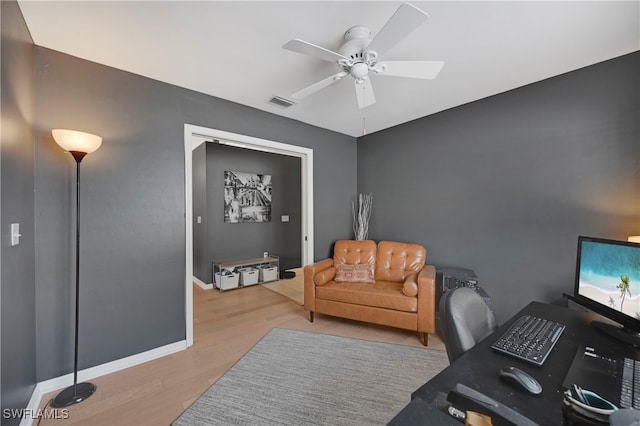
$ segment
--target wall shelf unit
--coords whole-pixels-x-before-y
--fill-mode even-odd
[[[234,289],[275,281],[279,279],[279,256],[271,256],[213,263],[214,286],[221,291]]]

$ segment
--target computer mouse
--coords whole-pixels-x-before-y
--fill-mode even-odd
[[[539,395],[542,391],[542,387],[539,382],[527,373],[515,367],[509,366],[504,366],[499,373],[501,379],[534,395]]]

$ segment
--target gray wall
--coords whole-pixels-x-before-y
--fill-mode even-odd
[[[72,242],[74,162],[53,141],[49,130],[60,127],[87,131],[104,137],[103,147],[82,161],[81,292],[80,368],[86,368],[184,339],[185,210],[184,205],[184,124],[188,123],[310,148],[314,149],[316,257],[325,257],[332,242],[350,234],[350,202],[356,192],[356,142],[352,138],[219,99],[76,58],[37,46],[36,85],[37,106],[36,157],[36,267],[38,380],[43,380],[72,371],[72,318],[71,269],[73,262]]]
[[[1,332],[1,395],[2,409],[17,409],[26,407],[36,382],[35,310],[34,203],[34,162],[33,107],[34,89],[33,85],[34,47],[31,38],[16,2],[2,1],[0,5],[1,50],[2,54],[1,69],[1,155],[1,216],[0,224],[1,234]],[[18,246],[10,246],[10,223],[19,223],[22,236]],[[18,424],[20,419],[6,419],[2,416],[2,425]]]
[[[426,246],[428,263],[471,268],[492,298],[498,319],[502,322],[532,300],[551,301],[572,290],[574,273],[577,235],[587,235],[624,239],[640,231],[640,54],[634,53],[366,136],[358,139],[358,192],[371,192],[375,195],[369,235],[376,240],[387,239],[418,242]]]

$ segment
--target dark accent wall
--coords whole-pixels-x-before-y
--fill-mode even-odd
[[[34,46],[16,1],[1,1],[0,6],[1,49],[2,54],[1,69],[1,151],[0,155],[1,185],[1,218],[0,222],[1,236],[1,357],[1,398],[3,414],[1,421],[3,425],[19,424],[19,418],[5,418],[4,409],[18,409],[26,407],[36,384],[35,278],[34,219],[34,136],[33,132],[34,72]],[[10,246],[10,223],[19,223],[22,236],[18,245]]]
[[[36,268],[38,381],[58,376],[72,371],[72,267],[73,181],[75,174],[73,159],[56,145],[50,134],[52,128],[70,128],[98,134],[104,138],[102,147],[82,161],[82,185],[80,339],[80,368],[87,368],[185,339],[185,292],[184,123],[192,124],[312,148],[314,152],[316,258],[326,257],[332,241],[350,235],[350,203],[356,192],[356,142],[352,138],[244,106],[80,59],[37,46],[36,89],[37,102],[36,159]]]
[[[207,237],[205,241],[199,241],[205,248],[196,250],[207,254],[202,265],[193,266],[203,275],[195,275],[206,283],[213,283],[212,262],[217,262],[259,257],[266,251],[280,257],[280,267],[284,269],[302,266],[301,249],[302,240],[301,225],[301,162],[300,158],[239,148],[212,143],[206,143],[206,182],[205,193],[194,194],[194,235],[204,233]],[[224,223],[224,171],[236,171],[271,175],[272,183],[272,221],[263,223]],[[206,199],[206,210],[195,212],[196,197]],[[285,223],[281,222],[281,215],[289,215],[290,221]],[[194,161],[201,162],[195,157],[202,154],[201,150],[194,154]],[[202,216],[202,223],[197,223],[197,216]]]
[[[623,239],[640,232],[640,53],[636,52],[366,136],[358,139],[358,192],[375,194],[369,235],[373,238],[417,242],[426,246],[428,263],[472,268],[491,297],[498,319],[502,322],[532,300],[550,301],[573,289],[577,235],[587,235]]]

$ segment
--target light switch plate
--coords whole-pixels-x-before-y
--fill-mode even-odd
[[[281,222],[289,222],[289,215],[282,215],[281,218]]]
[[[15,246],[19,244],[19,239],[21,235],[19,231],[19,223],[12,223],[11,226],[11,246]]]

